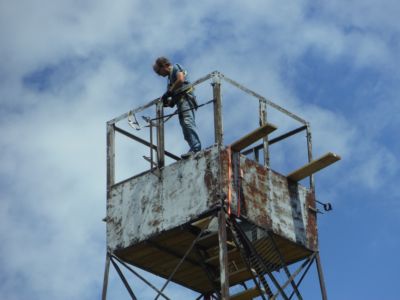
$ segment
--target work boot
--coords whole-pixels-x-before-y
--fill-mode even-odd
[[[182,160],[183,159],[186,159],[195,154],[195,152],[191,151],[190,151],[186,153],[181,155]]]

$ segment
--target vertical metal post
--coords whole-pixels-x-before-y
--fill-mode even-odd
[[[107,123],[107,201],[108,199],[111,186],[115,183],[115,128],[113,123]]]
[[[102,298],[100,299],[105,300],[106,300],[107,296],[108,283],[109,271],[110,261],[110,257],[108,253],[106,255],[106,259],[104,275],[103,283]]]
[[[311,162],[313,160],[312,149],[312,141],[311,128],[309,123],[307,123],[306,126],[307,126],[306,131],[307,139],[308,157],[309,162]],[[311,175],[310,178],[310,188],[312,191],[316,191],[314,190],[315,186],[314,179],[314,175]]]
[[[326,290],[324,277],[319,252],[317,252],[316,255],[316,262],[319,279],[321,291],[322,298],[323,300],[327,300],[327,292]]]
[[[165,159],[164,132],[164,124],[163,113],[164,115],[163,108],[163,103],[159,101],[156,105],[157,128],[157,162],[158,168],[160,168],[164,167],[165,163]]]
[[[253,154],[255,161],[259,162],[259,151],[255,148],[253,148]]]
[[[259,108],[260,126],[261,126],[265,125],[267,122],[267,107],[265,99],[259,99]],[[264,161],[264,165],[265,167],[269,167],[270,160],[269,159],[269,151],[268,136],[265,136],[267,137],[263,138],[263,149]]]
[[[107,197],[106,201],[107,205],[111,195],[111,187],[115,182],[115,128],[114,123],[107,123],[107,128],[106,126],[107,134],[106,140],[107,146],[107,184]],[[110,262],[110,257],[108,253],[106,255],[106,259],[103,283],[102,300],[106,300],[107,291],[108,285],[109,270]]]
[[[153,154],[153,122],[151,119],[149,124],[150,134],[150,148],[149,146],[150,150],[150,170],[154,169],[153,168],[154,161]]]
[[[213,88],[214,110],[214,121],[215,139],[215,143],[221,146],[223,145],[223,136],[222,115],[222,111],[221,90],[221,86],[219,74],[217,74],[213,76],[213,82],[212,84]]]
[[[229,274],[228,265],[227,244],[226,221],[225,210],[221,209],[218,214],[218,226],[219,248],[220,275],[221,291],[221,296],[223,300],[230,300],[229,291]]]

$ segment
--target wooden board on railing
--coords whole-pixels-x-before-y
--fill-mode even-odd
[[[238,140],[232,143],[231,146],[232,151],[237,152],[241,151],[242,150],[255,142],[260,139],[266,136],[278,128],[275,125],[268,123],[264,125],[251,132]]]
[[[288,179],[295,181],[299,181],[328,166],[332,164],[341,159],[342,158],[338,155],[330,152],[321,157],[315,160],[314,160],[293,172],[288,175],[287,176]]]

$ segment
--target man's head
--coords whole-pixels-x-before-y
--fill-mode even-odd
[[[168,58],[164,57],[160,57],[158,58],[157,58],[153,66],[153,70],[159,75],[165,77],[169,75],[170,71],[171,63]]]

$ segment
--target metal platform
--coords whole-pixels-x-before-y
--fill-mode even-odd
[[[114,253],[122,260],[147,271],[167,279],[189,249],[194,245],[192,250],[174,275],[172,281],[203,294],[215,291],[215,286],[219,286],[219,248],[217,232],[203,232],[197,240],[198,234],[195,227],[189,224],[168,231],[138,244]],[[308,257],[314,252],[288,240],[273,234],[273,242],[270,237],[265,236],[253,241],[255,247],[264,261],[277,267],[271,271],[276,271],[282,267],[282,261],[276,252],[275,245],[279,250],[286,264],[291,264]],[[252,275],[234,242],[229,232],[228,237],[228,256],[229,284],[232,286],[252,279]]]
[[[212,79],[213,99],[201,105],[213,104],[213,111],[215,144],[185,160],[165,149],[164,120],[173,116],[165,116],[161,99],[155,99],[114,119],[107,122],[107,215],[104,220],[107,225],[107,251],[102,298],[106,300],[110,262],[114,266],[132,299],[138,299],[118,265],[122,265],[156,292],[155,298],[171,299],[163,292],[169,282],[174,282],[199,293],[205,300],[220,299],[244,300],[259,297],[263,299],[292,299],[293,295],[302,300],[299,286],[312,264],[316,261],[322,298],[326,300],[327,296],[318,249],[317,202],[330,210],[332,206],[315,200],[313,173],[340,159],[336,154],[330,153],[313,161],[311,139],[311,130],[308,122],[216,71],[194,82],[191,87]],[[223,144],[221,81],[225,81],[259,101],[259,118],[255,129],[229,145]],[[286,176],[270,168],[269,146],[304,131],[306,132],[308,164]],[[121,134],[149,148],[149,156],[144,157],[151,169],[119,182],[115,182],[115,133]],[[267,105],[301,123],[301,126],[272,139],[267,136],[278,127],[267,122]],[[165,284],[159,289],[130,267],[135,266],[166,279]],[[116,124],[125,119],[136,131],[145,128],[149,133],[149,142]],[[155,107],[155,118],[145,118],[146,126],[140,126],[135,114]],[[235,295],[230,295],[230,288],[239,284],[245,289]],[[309,187],[302,186],[298,181],[309,176]],[[284,278],[277,279],[276,271],[283,272]],[[166,164],[165,156],[174,159],[173,163]],[[288,267],[296,263],[296,271]],[[245,282],[253,282],[249,289]],[[253,146],[259,139],[261,144]]]

